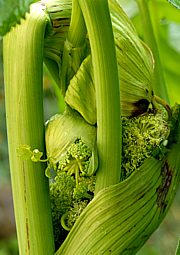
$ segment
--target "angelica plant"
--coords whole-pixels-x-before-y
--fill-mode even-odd
[[[72,0],[47,0],[33,5],[25,20],[4,37],[4,52],[7,118],[12,182],[15,205],[15,211],[20,253],[25,254],[60,254],[135,254],[159,225],[165,216],[172,202],[179,183],[180,108],[178,104],[173,108],[163,99],[155,95],[158,84],[154,83],[157,74],[154,70],[154,65],[160,65],[160,61],[156,63],[148,45],[141,41],[131,21],[116,0]],[[56,83],[55,90],[63,94],[66,104],[66,111],[53,117],[43,126],[42,71],[43,57],[45,63]],[[161,88],[161,95],[165,94],[166,89],[164,84]],[[18,136],[14,136],[12,130],[16,130]],[[158,105],[163,105],[167,113]],[[22,67],[18,67],[22,59]],[[23,208],[20,214],[18,208]],[[12,47],[16,45],[16,52]],[[55,239],[55,251],[53,239]]]

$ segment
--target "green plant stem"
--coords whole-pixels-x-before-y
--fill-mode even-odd
[[[111,185],[119,182],[121,174],[121,124],[120,101],[119,82],[116,57],[115,51],[113,34],[108,5],[108,1],[96,0],[97,1],[87,0],[79,0],[80,6],[82,10],[87,28],[92,55],[92,61],[94,74],[97,106],[97,142],[99,161],[99,167],[97,172],[96,193],[100,190]]]
[[[144,39],[147,44],[148,44],[152,51],[155,59],[154,81],[153,87],[155,91],[156,94],[161,97],[168,103],[169,103],[169,98],[163,70],[159,53],[158,47],[154,33],[151,19],[150,14],[150,12],[148,4],[149,1],[145,0],[137,0],[137,1],[139,8],[143,26],[144,35]]]
[[[82,46],[85,42],[85,40],[87,32],[86,27],[82,13],[82,12],[79,5],[78,0],[72,0],[72,12],[70,26],[68,32],[68,40],[73,46],[74,47],[78,47]]]
[[[8,140],[11,177],[17,232],[19,247],[19,255],[42,255],[46,254],[50,255],[54,253],[54,245],[49,193],[48,179],[45,176],[44,172],[46,165],[45,163],[34,163],[30,160],[25,161],[17,155],[17,148],[25,144],[31,146],[32,149],[37,148],[41,151],[44,151],[44,131],[43,108],[43,57],[44,37],[47,21],[47,17],[41,9],[41,4],[36,4],[32,6],[30,15],[28,14],[26,20],[22,20],[21,24],[12,29],[4,38],[4,66],[5,88],[7,123]]]
[[[45,64],[44,67],[47,73],[52,85],[55,95],[57,98],[58,109],[60,113],[64,111],[65,107],[65,104],[64,99],[60,90],[58,84],[55,80],[52,75],[52,71],[51,73],[50,71],[47,66],[48,66],[48,61],[46,66]]]
[[[78,0],[73,0],[72,3],[72,12],[70,24],[67,37],[64,43],[63,57],[62,64],[62,70],[60,80],[61,78],[61,86],[63,95],[65,95],[66,90],[69,84],[70,79],[74,76],[79,68],[81,63],[85,56],[84,52],[86,48],[86,40],[85,42],[87,32],[86,27],[82,13],[79,5]]]

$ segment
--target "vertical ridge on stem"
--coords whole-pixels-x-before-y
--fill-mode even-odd
[[[5,87],[6,109],[8,140],[11,178],[18,240],[20,255],[48,254],[50,255],[54,253],[54,246],[51,213],[50,205],[48,180],[45,176],[44,171],[46,167],[44,163],[34,163],[30,160],[25,161],[17,155],[17,148],[25,144],[38,149],[44,152],[44,129],[43,106],[43,57],[44,37],[47,21],[47,17],[42,9],[40,4],[36,4],[31,7],[31,12],[27,15],[26,20],[22,20],[21,24],[12,29],[4,38],[3,47],[4,45],[4,67]]]
[[[92,61],[94,74],[97,106],[97,141],[99,160],[99,168],[97,173],[96,192],[112,184],[118,183],[120,179],[121,173],[120,167],[121,165],[121,122],[119,81],[117,63],[114,42],[112,27],[109,10],[108,1],[103,1],[99,0],[95,1],[87,0],[79,0],[80,6],[82,10],[87,28],[92,55]]]

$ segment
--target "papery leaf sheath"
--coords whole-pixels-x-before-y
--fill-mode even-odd
[[[70,0],[49,0],[45,2],[46,10],[48,14],[51,21],[51,31],[48,35],[45,40],[44,49],[44,60],[45,64],[47,67],[53,78],[61,90],[61,91],[65,89],[60,86],[61,67],[62,63],[62,58],[64,46],[64,42],[65,42],[69,27],[72,8],[72,1]]]
[[[176,130],[176,140],[169,140],[169,151],[161,159],[151,158],[147,159],[130,177],[116,185],[112,185],[100,191],[85,209],[78,219],[64,242],[56,253],[56,255],[61,255],[72,254],[76,255],[81,254],[93,254],[97,255],[102,254],[111,254],[116,255],[123,254],[127,254],[131,255],[136,253],[160,224],[165,216],[174,198],[178,188],[180,180],[180,106],[176,106],[173,111],[172,133]]]
[[[125,181],[116,185],[111,186],[99,192],[85,210],[75,224],[72,230],[57,253],[57,255],[62,254],[105,254],[135,254],[159,225],[164,217],[165,213],[162,209],[161,205],[157,203],[158,195],[157,189],[161,186],[162,181],[161,170],[164,162],[153,159],[148,159],[140,168]]]
[[[150,103],[154,104],[154,95],[152,87],[153,72],[154,66],[154,60],[151,52],[147,45],[140,40],[131,21],[120,6],[115,0],[109,1],[114,36],[115,40],[116,52],[120,77],[120,81],[122,116],[135,116],[147,111]],[[71,80],[68,87],[65,98],[66,102],[73,108],[80,112],[85,119],[91,124],[96,124],[96,109],[94,89],[94,80],[90,57],[88,56],[81,65],[75,76]]]
[[[65,99],[68,104],[69,105],[80,113],[86,121],[93,125],[96,123],[97,119],[96,109],[95,90],[93,78],[93,71],[91,59],[91,55],[90,55],[86,57],[86,58],[82,63],[80,67],[75,76],[71,79],[66,95]]]
[[[97,150],[96,143],[96,127],[92,126],[85,122],[83,118],[79,114],[75,112],[70,110],[66,110],[65,114],[58,114],[51,118],[48,123],[46,129],[46,133],[45,137],[46,139],[46,144],[47,156],[50,162],[56,165],[65,155],[68,149],[72,143],[74,143],[77,139],[81,139],[87,146],[92,152],[92,158],[91,156],[90,166],[88,170],[88,175],[92,175],[94,173],[98,166]]]

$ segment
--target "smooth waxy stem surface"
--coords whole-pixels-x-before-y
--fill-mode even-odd
[[[95,88],[96,92],[97,112],[97,144],[99,159],[99,166],[97,174],[96,192],[112,184],[119,182],[121,174],[121,169],[119,168],[121,160],[121,117],[119,82],[118,70],[117,65],[112,27],[109,10],[108,1],[92,1],[88,0],[86,1],[79,1],[85,21],[89,38],[92,55],[92,62],[94,73]]]
[[[44,151],[44,131],[43,108],[43,85],[42,81],[43,75],[43,44],[46,25],[48,21],[47,17],[41,9],[41,5],[37,4],[32,6],[31,11],[26,20],[22,20],[21,24],[11,30],[4,38],[4,64],[5,86],[6,105],[8,138],[10,165],[15,214],[20,255],[42,255],[46,254],[50,255],[54,253],[54,247],[51,214],[49,196],[49,191],[48,180],[45,176],[44,171],[46,166],[42,163],[35,163],[30,160],[26,161],[19,157],[17,151],[18,147],[26,144],[34,148]]]

